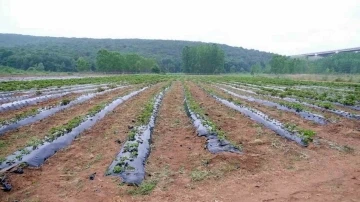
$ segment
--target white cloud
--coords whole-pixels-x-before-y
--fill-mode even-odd
[[[47,36],[82,37],[103,38],[134,38],[190,40],[223,43],[235,46],[239,46],[290,55],[295,54],[325,50],[360,46],[360,2],[356,0],[335,1],[329,0],[304,0],[300,1],[272,0],[233,1],[227,0],[218,1],[202,0],[195,1],[187,0],[176,1],[162,0],[135,0],[131,1],[115,0],[103,0],[99,1],[83,0],[0,0],[0,32],[7,33],[16,33]]]

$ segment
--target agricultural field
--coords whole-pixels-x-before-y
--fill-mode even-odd
[[[222,75],[212,76],[165,75],[128,75],[85,78],[12,80],[0,82],[0,187],[0,201],[294,201],[359,201],[360,197],[360,92],[360,84],[355,82],[337,82],[252,76]]]

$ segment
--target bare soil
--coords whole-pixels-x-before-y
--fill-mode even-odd
[[[301,128],[306,129],[311,129],[317,133],[317,137],[331,142],[340,144],[344,146],[349,146],[353,148],[360,149],[360,120],[349,119],[326,112],[321,112],[330,122],[325,125],[319,125],[311,121],[303,119],[300,116],[293,113],[279,110],[275,108],[269,107],[259,104],[238,98],[239,97],[232,96],[216,88],[212,87],[210,88],[225,97],[231,97],[232,99],[240,101],[250,107],[254,108],[283,123],[292,123],[297,125]],[[229,90],[235,92],[237,90]],[[331,147],[331,145],[327,144],[326,145]],[[318,113],[315,110],[314,113]],[[339,148],[333,147],[335,149]]]
[[[244,154],[227,153],[211,154],[204,149],[205,139],[196,135],[191,123],[184,110],[183,104],[184,96],[181,82],[175,82],[164,97],[153,135],[152,151],[146,165],[147,175],[144,183],[155,181],[157,185],[149,195],[134,195],[129,192],[140,188],[118,184],[122,181],[116,177],[104,176],[105,171],[122,146],[114,141],[120,139],[123,144],[127,136],[128,127],[141,111],[141,107],[158,91],[159,86],[155,86],[123,104],[96,124],[93,128],[85,132],[69,147],[52,156],[40,169],[26,169],[23,175],[8,174],[14,189],[9,193],[0,192],[0,201],[169,201],[308,201],[360,201],[360,161],[357,141],[353,141],[355,151],[343,152],[321,144],[302,147],[281,137],[237,112],[219,103],[192,82],[186,82],[194,99],[199,103],[209,118],[226,133],[228,139],[242,145]],[[328,130],[325,125],[320,127],[301,119],[290,113],[282,116],[276,111],[260,106],[254,106],[285,122],[287,116],[292,120],[317,131],[319,137],[328,138],[335,143],[354,139],[343,134],[348,126],[344,120],[343,125],[331,124]],[[96,171],[95,180],[91,181],[87,177]]]
[[[51,128],[65,124],[69,121],[76,116],[84,115],[93,107],[103,102],[110,101],[115,98],[119,96],[124,95],[132,90],[134,88],[123,88],[118,90],[103,94],[95,97],[86,102],[71,107],[57,113],[47,118],[30,125],[26,125],[19,128],[15,130],[9,131],[4,134],[0,137],[0,141],[2,141],[5,146],[0,150],[0,156],[6,156],[24,147],[29,140],[33,138],[37,138],[41,139],[45,137],[48,133]]]

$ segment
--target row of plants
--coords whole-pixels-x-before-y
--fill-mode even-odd
[[[331,92],[331,93],[326,91],[319,93],[318,91],[312,90],[300,90],[288,88],[286,88],[282,91],[280,90],[261,87],[260,86],[260,91],[257,93],[262,94],[268,94],[272,96],[277,96],[282,98],[287,97],[295,97],[311,99],[321,101],[325,101],[337,103],[336,102],[346,105],[350,105],[351,106],[357,104],[358,101],[360,101],[360,93],[354,92],[346,93],[346,91],[341,93]]]
[[[53,108],[54,107],[59,105],[62,106],[68,105],[72,100],[73,99],[64,98],[66,99],[62,99],[58,104],[52,105],[47,106],[42,108],[33,108],[22,112],[15,115],[13,118],[9,119],[4,119],[0,118],[0,127],[5,125],[9,125],[10,124],[15,123],[25,118],[29,117],[34,116],[40,113],[41,111]]]
[[[266,89],[268,90],[264,91],[254,88],[251,89],[255,90],[253,92],[259,95],[269,96],[282,98],[283,99],[288,99],[290,98],[295,99],[299,102],[306,104],[306,103],[320,107],[326,109],[332,110],[336,110],[335,104],[328,101],[322,101],[300,97],[294,96],[290,97],[286,97],[286,95],[284,94],[278,94],[278,92],[282,92],[284,91],[276,90],[272,90]],[[234,85],[238,87],[242,87],[236,84],[232,84],[230,85]]]
[[[54,141],[60,137],[70,133],[76,128],[85,122],[91,120],[100,112],[105,109],[105,107],[109,106],[118,100],[123,98],[121,97],[117,97],[110,101],[103,102],[95,106],[88,110],[86,114],[80,116],[76,116],[66,123],[62,125],[51,128],[43,139],[41,139],[34,137],[29,140],[26,144],[24,149],[22,149],[9,156],[8,158],[0,157],[1,161],[0,162],[1,165],[6,160],[6,164],[10,165],[14,164],[16,160],[21,161],[23,156],[29,154],[30,152],[35,150],[46,143],[50,143]],[[129,93],[134,95],[147,88],[143,88],[143,89]],[[107,109],[108,112],[112,109]],[[90,125],[95,123],[93,121]],[[117,106],[113,106],[114,109]],[[23,152],[27,150],[29,152]],[[10,158],[14,156],[16,158]]]
[[[228,97],[228,101],[234,102],[234,103],[248,107],[250,107],[245,104],[241,103],[237,103],[239,99],[232,99],[233,96],[234,97],[242,99],[240,100],[245,100],[249,102],[260,104],[265,107],[274,108],[283,111],[291,112],[307,120],[312,121],[315,123],[322,125],[326,124],[328,122],[322,115],[315,112],[309,108],[299,103],[290,102],[286,101],[279,101],[277,100],[275,101],[264,98],[259,98],[259,96],[247,95],[242,94],[244,93],[239,93],[233,90],[234,89],[230,90],[229,87],[225,86],[223,87],[215,85],[216,88],[219,89],[232,97]]]
[[[225,97],[221,94],[211,89],[207,88],[203,88],[206,92],[212,96],[218,101],[223,104],[247,116],[251,119],[257,122],[262,124],[266,127],[272,130],[279,135],[296,142],[303,146],[307,146],[310,142],[310,139],[306,138],[307,137],[303,135],[297,131],[294,131],[288,130],[286,126],[277,120],[271,118],[262,112],[250,107],[245,104],[234,99],[231,97]]]
[[[347,118],[353,119],[360,120],[360,114],[358,114],[346,111],[341,110],[336,108],[333,103],[317,101],[303,98],[287,98],[289,97],[283,98],[269,95],[265,94],[266,99],[274,98],[275,99],[282,99],[288,101],[288,102],[297,103],[317,109],[322,111],[326,111]],[[233,88],[242,91],[244,90],[243,87],[239,88],[237,87],[233,87],[237,85],[231,84],[230,83],[231,88]],[[264,95],[262,94],[257,94],[260,95]],[[248,91],[250,90],[245,90]]]
[[[85,78],[63,79],[51,79],[43,80],[21,81],[8,81],[0,82],[0,91],[10,91],[28,89],[41,89],[53,86],[57,86],[58,87],[71,85],[88,84],[92,84],[111,83],[116,84],[120,83],[135,84],[154,84],[163,81],[167,81],[175,79],[178,76],[165,75],[141,74],[136,74],[132,75],[118,75],[114,76],[94,77]]]
[[[119,153],[107,170],[105,175],[110,175],[112,174],[121,176],[123,183],[134,184],[140,185],[145,176],[145,167],[145,162],[150,152],[150,147],[151,137],[155,123],[158,111],[164,95],[169,86],[169,84],[163,87],[159,93],[155,95],[148,101],[144,104],[140,114],[137,117],[132,126],[129,126],[129,129],[127,139]]]
[[[235,75],[237,76],[231,75],[223,75],[221,76],[209,76],[200,78],[201,80],[208,81],[221,82],[219,81],[226,82],[238,82],[251,84],[258,85],[264,85],[287,86],[322,86],[330,88],[344,88],[353,89],[356,91],[360,91],[360,83],[341,82],[321,81],[299,80],[288,78],[275,77],[257,76]]]
[[[221,130],[219,126],[218,126],[206,116],[206,114],[204,110],[194,99],[192,95],[188,86],[184,84],[185,102],[185,107],[190,118],[193,113],[199,121],[200,120],[202,124],[208,131],[207,138],[213,138],[212,135],[216,135],[217,138],[220,143],[220,147],[223,146],[223,151],[227,151],[239,153],[242,149],[242,145],[237,144],[234,142],[228,139],[228,138],[225,131]],[[208,149],[211,150],[209,147],[210,146],[208,141]],[[192,120],[195,122],[197,120]]]

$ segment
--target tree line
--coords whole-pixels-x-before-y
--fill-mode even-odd
[[[122,54],[130,54],[134,53],[140,56],[148,58],[154,58],[157,62],[162,72],[169,72],[174,73],[183,71],[182,56],[182,51],[185,46],[192,47],[200,45],[207,45],[207,43],[186,41],[168,40],[154,40],[132,39],[100,39],[78,38],[48,37],[31,36],[11,34],[0,34],[0,49],[8,53],[2,58],[0,58],[0,65],[8,66],[24,70],[34,67],[41,63],[46,71],[77,71],[77,62],[80,57],[88,62],[92,70],[96,71],[96,58],[99,50],[104,49],[111,51],[116,51]],[[224,68],[225,72],[249,72],[252,65],[259,63],[265,65],[270,61],[273,54],[265,52],[220,44],[216,45],[223,50],[226,56],[224,60]]]
[[[98,51],[96,59],[96,70],[102,72],[106,72],[129,73],[138,73],[142,72],[143,73],[147,72],[160,73],[160,69],[155,59],[151,58],[147,58],[140,56],[136,54],[122,54],[118,52],[114,51],[110,51],[103,49]]]
[[[224,63],[225,55],[223,50],[219,48],[215,43],[211,45],[202,45],[190,47],[186,46],[182,51],[182,55],[183,73],[196,73],[211,74],[224,73]]]
[[[294,58],[286,56],[278,55],[274,55],[268,64],[263,66],[259,64],[253,65],[251,68],[251,73],[263,73],[286,74],[293,74],[304,73],[313,74],[336,73],[345,73],[349,74],[356,73],[360,73],[360,53],[339,53],[327,57],[315,59],[298,58]]]

